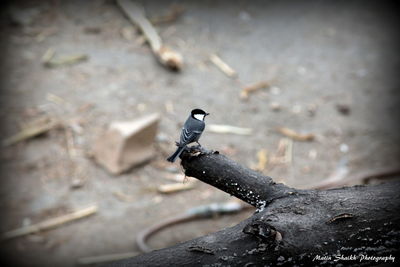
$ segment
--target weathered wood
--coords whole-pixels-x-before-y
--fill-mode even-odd
[[[311,190],[296,190],[281,184],[276,184],[271,179],[241,166],[222,155],[215,153],[204,153],[196,154],[185,152],[181,158],[186,174],[197,178],[237,197],[259,208],[258,212],[248,219],[233,227],[168,248],[155,251],[126,260],[113,263],[112,266],[253,266],[296,265],[303,266],[336,265],[369,266],[378,262],[365,260],[334,261],[336,255],[398,256],[400,248],[400,195],[398,191],[399,181],[370,186],[354,186],[323,191]],[[312,260],[316,257],[331,257],[331,261]]]
[[[275,183],[271,177],[264,176],[257,172],[244,167],[217,152],[210,152],[203,150],[197,151],[197,146],[194,151],[182,154],[182,165],[185,170],[185,175],[194,177],[223,191],[235,196],[252,205],[258,208],[262,208],[274,200],[293,194],[301,194],[303,190],[298,190],[286,186],[280,183]],[[193,156],[193,154],[197,155],[198,153],[202,153],[197,156]]]

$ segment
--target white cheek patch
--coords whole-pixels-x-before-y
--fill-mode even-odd
[[[204,114],[195,114],[194,117],[199,120],[203,121],[205,116]]]

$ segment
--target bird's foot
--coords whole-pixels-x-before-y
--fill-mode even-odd
[[[197,155],[195,156],[201,155],[218,154],[220,153],[218,151],[210,150],[206,149],[199,144],[198,145],[187,147],[186,146],[186,151],[193,155]]]

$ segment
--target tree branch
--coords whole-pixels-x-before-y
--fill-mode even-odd
[[[226,157],[218,152],[208,151],[203,148],[197,146],[188,148],[181,156],[182,161],[181,163],[187,176],[194,177],[221,190],[234,196],[258,208],[262,208],[276,199],[295,194],[301,194],[305,190],[298,190],[273,181],[271,177],[265,176],[257,172],[244,167]]]
[[[335,256],[364,255],[378,257],[397,256],[396,262],[400,253],[400,195],[398,191],[399,181],[371,186],[357,186],[320,191],[312,190],[295,190],[281,184],[274,183],[270,177],[266,177],[245,168],[217,153],[193,148],[183,153],[182,162],[186,174],[197,178],[258,207],[262,207],[263,200],[268,205],[248,219],[233,227],[170,247],[145,254],[127,260],[116,262],[110,266],[271,266],[279,265],[318,266],[322,264],[329,266],[340,264],[356,266],[367,266],[379,264],[373,260],[335,261]],[[326,260],[320,260],[315,257],[326,257]]]

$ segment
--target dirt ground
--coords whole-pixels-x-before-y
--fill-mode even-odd
[[[60,120],[63,126],[52,130],[42,136],[2,148],[1,154],[2,180],[0,191],[1,233],[94,204],[98,206],[97,214],[41,233],[1,242],[2,253],[22,266],[74,266],[79,258],[121,252],[140,252],[135,243],[136,234],[148,226],[195,206],[232,200],[229,195],[200,182],[191,190],[168,195],[159,194],[156,189],[160,185],[174,182],[166,178],[182,174],[179,163],[172,165],[164,164],[166,156],[173,151],[182,124],[192,108],[199,107],[212,114],[205,121],[209,124],[225,124],[254,129],[251,135],[219,134],[205,131],[201,140],[203,146],[224,153],[241,164],[254,168],[258,163],[257,153],[264,148],[269,158],[273,157],[283,136],[275,129],[285,126],[299,132],[315,134],[315,140],[308,142],[293,141],[291,162],[281,164],[267,164],[264,173],[293,187],[305,188],[328,177],[335,169],[340,160],[347,160],[350,174],[385,167],[397,166],[400,158],[396,116],[400,113],[398,80],[399,66],[397,28],[392,19],[396,14],[389,7],[368,2],[340,1],[297,1],[290,4],[284,1],[248,2],[176,2],[186,10],[176,21],[155,26],[166,44],[182,53],[185,63],[181,73],[173,73],[158,64],[140,34],[125,17],[113,1],[20,1],[2,9],[1,35],[3,56],[1,72],[2,82],[0,113],[2,124],[1,139],[17,133],[22,125],[44,116]],[[90,158],[94,140],[112,121],[131,120],[154,112],[161,114],[156,154],[153,160],[122,175],[111,175]],[[226,216],[174,226],[153,237],[149,243],[154,248],[164,247],[233,225],[249,216],[252,210],[232,216]],[[42,57],[51,47],[58,55],[87,54],[88,60],[75,65],[50,68],[43,67]],[[172,1],[142,1],[150,18],[166,14],[171,9]],[[211,54],[217,54],[239,74],[237,79],[229,78],[209,60]],[[246,102],[239,98],[242,87],[268,79],[270,86],[252,93]],[[281,110],[273,110],[278,104]]]

